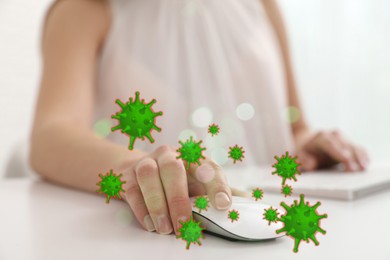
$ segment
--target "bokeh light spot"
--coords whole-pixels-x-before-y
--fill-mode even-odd
[[[300,115],[300,111],[297,107],[293,106],[290,106],[285,109],[285,117],[287,121],[288,122],[292,124],[293,123],[297,122],[300,118],[301,114]]]
[[[187,16],[192,16],[196,13],[197,7],[196,3],[194,1],[190,0],[188,1],[184,1],[184,6],[181,11],[182,15]]]
[[[199,166],[196,171],[196,173],[195,175],[198,180],[199,181],[203,183],[207,183],[213,180],[215,176],[215,171],[210,165],[206,164]]]
[[[217,148],[216,148],[212,151],[211,158],[215,161],[220,165],[222,166],[225,165],[228,161],[228,155],[227,157],[228,151],[226,149],[219,147]]]
[[[99,119],[93,126],[93,130],[96,136],[103,138],[107,137],[110,134],[112,125],[110,120],[106,119]]]
[[[212,113],[210,109],[206,107],[201,107],[197,109],[192,113],[192,121],[195,126],[200,127],[208,127],[209,123],[210,125],[213,118],[213,117]]]
[[[244,121],[246,121],[252,119],[255,113],[254,107],[251,104],[247,103],[243,103],[238,106],[237,106],[236,110],[236,114],[238,118]]]

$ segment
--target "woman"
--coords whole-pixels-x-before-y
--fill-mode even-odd
[[[124,188],[122,195],[132,209],[138,221],[146,230],[166,234],[176,231],[180,220],[187,220],[191,213],[189,196],[207,194],[213,206],[223,211],[230,207],[232,192],[228,185],[221,166],[210,158],[212,154],[236,143],[245,148],[245,164],[270,164],[275,156],[287,150],[298,154],[303,170],[313,170],[340,162],[347,171],[365,169],[368,157],[363,150],[347,141],[336,131],[311,132],[302,115],[291,123],[285,120],[284,113],[289,107],[300,111],[283,23],[276,3],[271,0],[161,0],[157,1],[147,0],[61,0],[54,3],[47,16],[42,40],[43,60],[43,74],[33,130],[30,156],[32,167],[44,178],[57,183],[93,192],[97,189],[98,173],[105,173],[110,169],[123,174]],[[95,135],[91,125],[99,119],[108,118],[120,110],[114,101],[118,99],[125,101],[138,90],[147,103],[155,97],[158,101],[153,108],[165,114],[156,119],[156,124],[163,129],[161,133],[152,132],[156,140],[154,144],[137,141],[135,149],[127,150],[128,138],[115,132],[105,140]],[[192,165],[187,172],[176,151],[180,134],[184,129],[193,129],[201,139],[206,138],[206,126],[211,120],[221,125],[221,137],[215,141],[207,138],[207,159],[201,161],[201,165]]]

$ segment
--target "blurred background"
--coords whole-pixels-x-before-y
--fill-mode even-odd
[[[368,149],[374,162],[385,162],[390,156],[390,14],[390,0],[279,0],[285,19],[288,31],[294,67],[304,112],[313,129],[329,129],[338,128],[350,138]],[[11,157],[22,157],[26,155],[15,148],[18,144],[22,146],[27,144],[40,77],[41,64],[40,59],[40,34],[45,12],[52,1],[48,0],[35,1],[19,0],[0,0],[0,7],[0,178],[7,173],[6,166]]]

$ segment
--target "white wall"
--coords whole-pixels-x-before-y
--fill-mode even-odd
[[[385,160],[390,157],[390,12],[390,0],[280,0],[290,35],[294,63],[306,115],[314,128],[340,128],[352,139],[368,147],[373,157],[378,160]],[[39,39],[42,20],[44,12],[51,1],[4,0],[0,2],[0,150],[0,178],[10,149],[16,141],[27,137],[30,129],[33,110],[39,79],[40,66],[39,55]]]
[[[363,145],[368,148],[372,158],[378,161],[386,161],[390,156],[390,1],[384,0],[291,0],[280,0],[290,35],[290,40],[296,73],[306,114],[312,126],[316,128],[339,128],[351,139]]]
[[[38,1],[16,0],[1,0],[0,3],[0,127],[0,177],[3,175],[5,163],[9,156],[9,151],[13,144],[22,138],[27,136],[30,128],[39,77],[40,66],[39,55],[39,43],[40,29],[44,12],[50,0]]]

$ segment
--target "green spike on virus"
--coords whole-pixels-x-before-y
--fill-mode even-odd
[[[119,125],[111,128],[111,131],[115,131],[121,129],[121,132],[129,136],[130,138],[129,150],[133,150],[136,138],[141,138],[139,139],[145,140],[145,136],[151,143],[154,143],[154,139],[151,135],[151,130],[153,129],[159,132],[162,130],[155,125],[155,120],[157,116],[160,116],[164,113],[160,112],[154,112],[152,109],[153,104],[157,102],[154,98],[150,103],[145,103],[144,99],[140,100],[139,97],[140,93],[138,91],[134,94],[136,95],[134,102],[132,97],[129,98],[129,102],[123,103],[117,98],[116,103],[121,107],[122,111],[118,112],[114,115],[112,115],[112,119],[116,119],[119,121]]]
[[[233,223],[234,221],[238,221],[239,217],[239,213],[238,211],[233,209],[234,210],[229,211],[228,213],[228,217],[231,221]]]
[[[199,212],[200,214],[202,210],[208,211],[207,210],[209,206],[209,201],[207,197],[203,196],[199,196],[195,199],[194,204],[194,206],[199,209]]]
[[[293,195],[292,194],[292,192],[293,190],[291,186],[286,184],[287,185],[283,185],[281,189],[281,193],[284,194],[285,197]]]
[[[121,178],[122,174],[117,175],[112,171],[114,170],[110,170],[110,172],[105,175],[99,174],[101,181],[96,184],[101,188],[95,192],[106,194],[105,195],[106,197],[106,203],[109,203],[111,197],[121,199],[120,192],[124,192],[123,188],[122,190],[122,185],[126,183],[126,181],[121,181]]]
[[[245,150],[244,152],[243,147],[239,147],[237,144],[233,147],[229,147],[229,153],[228,151],[229,156],[228,157],[233,159],[234,163],[236,163],[236,161],[243,161],[241,160],[246,157],[244,157]]]
[[[190,219],[186,222],[179,220],[179,222],[181,226],[178,231],[179,233],[180,234],[175,237],[186,241],[187,242],[186,249],[188,250],[191,244],[191,243],[201,245],[200,238],[205,238],[202,233],[205,228],[200,227],[201,222],[198,222],[194,221],[192,216],[190,216]]]
[[[208,130],[208,134],[209,132],[212,136],[217,135],[220,131],[220,130],[219,126],[215,124],[211,124],[210,126],[209,124]]]
[[[293,252],[298,252],[299,243],[303,240],[309,243],[309,239],[313,241],[316,246],[320,245],[315,236],[316,233],[319,232],[326,235],[326,231],[320,227],[320,219],[327,218],[327,214],[319,215],[315,210],[322,204],[318,201],[314,206],[310,206],[308,201],[305,205],[304,194],[300,194],[300,203],[298,204],[296,199],[291,206],[286,205],[283,201],[280,205],[286,210],[286,214],[281,216],[279,220],[284,223],[284,227],[276,231],[277,234],[284,232],[289,236],[295,240]]]
[[[256,202],[258,200],[261,200],[263,196],[263,194],[264,194],[262,189],[257,188],[253,190],[252,193],[252,197],[255,198]]]
[[[204,159],[206,158],[202,155],[202,151],[207,149],[203,148],[199,145],[203,142],[201,141],[197,142],[193,139],[192,135],[189,140],[188,140],[184,143],[181,141],[178,142],[181,144],[181,147],[176,150],[181,154],[175,158],[179,159],[180,158],[187,162],[186,169],[189,170],[190,164],[193,163],[200,165],[200,159]]]
[[[284,185],[286,180],[288,179],[292,179],[295,181],[297,181],[295,174],[301,174],[298,170],[298,166],[300,166],[300,164],[296,162],[297,157],[290,157],[288,152],[286,152],[286,154],[279,157],[275,156],[274,158],[278,161],[273,165],[272,165],[275,169],[275,171],[271,174],[276,174],[281,177],[283,178],[282,183],[282,185]]]
[[[278,213],[277,209],[273,209],[271,205],[271,207],[267,209],[264,209],[263,218],[264,219],[268,221],[268,225],[272,224],[270,223],[272,222],[277,223],[278,219],[278,217],[279,213]]]

